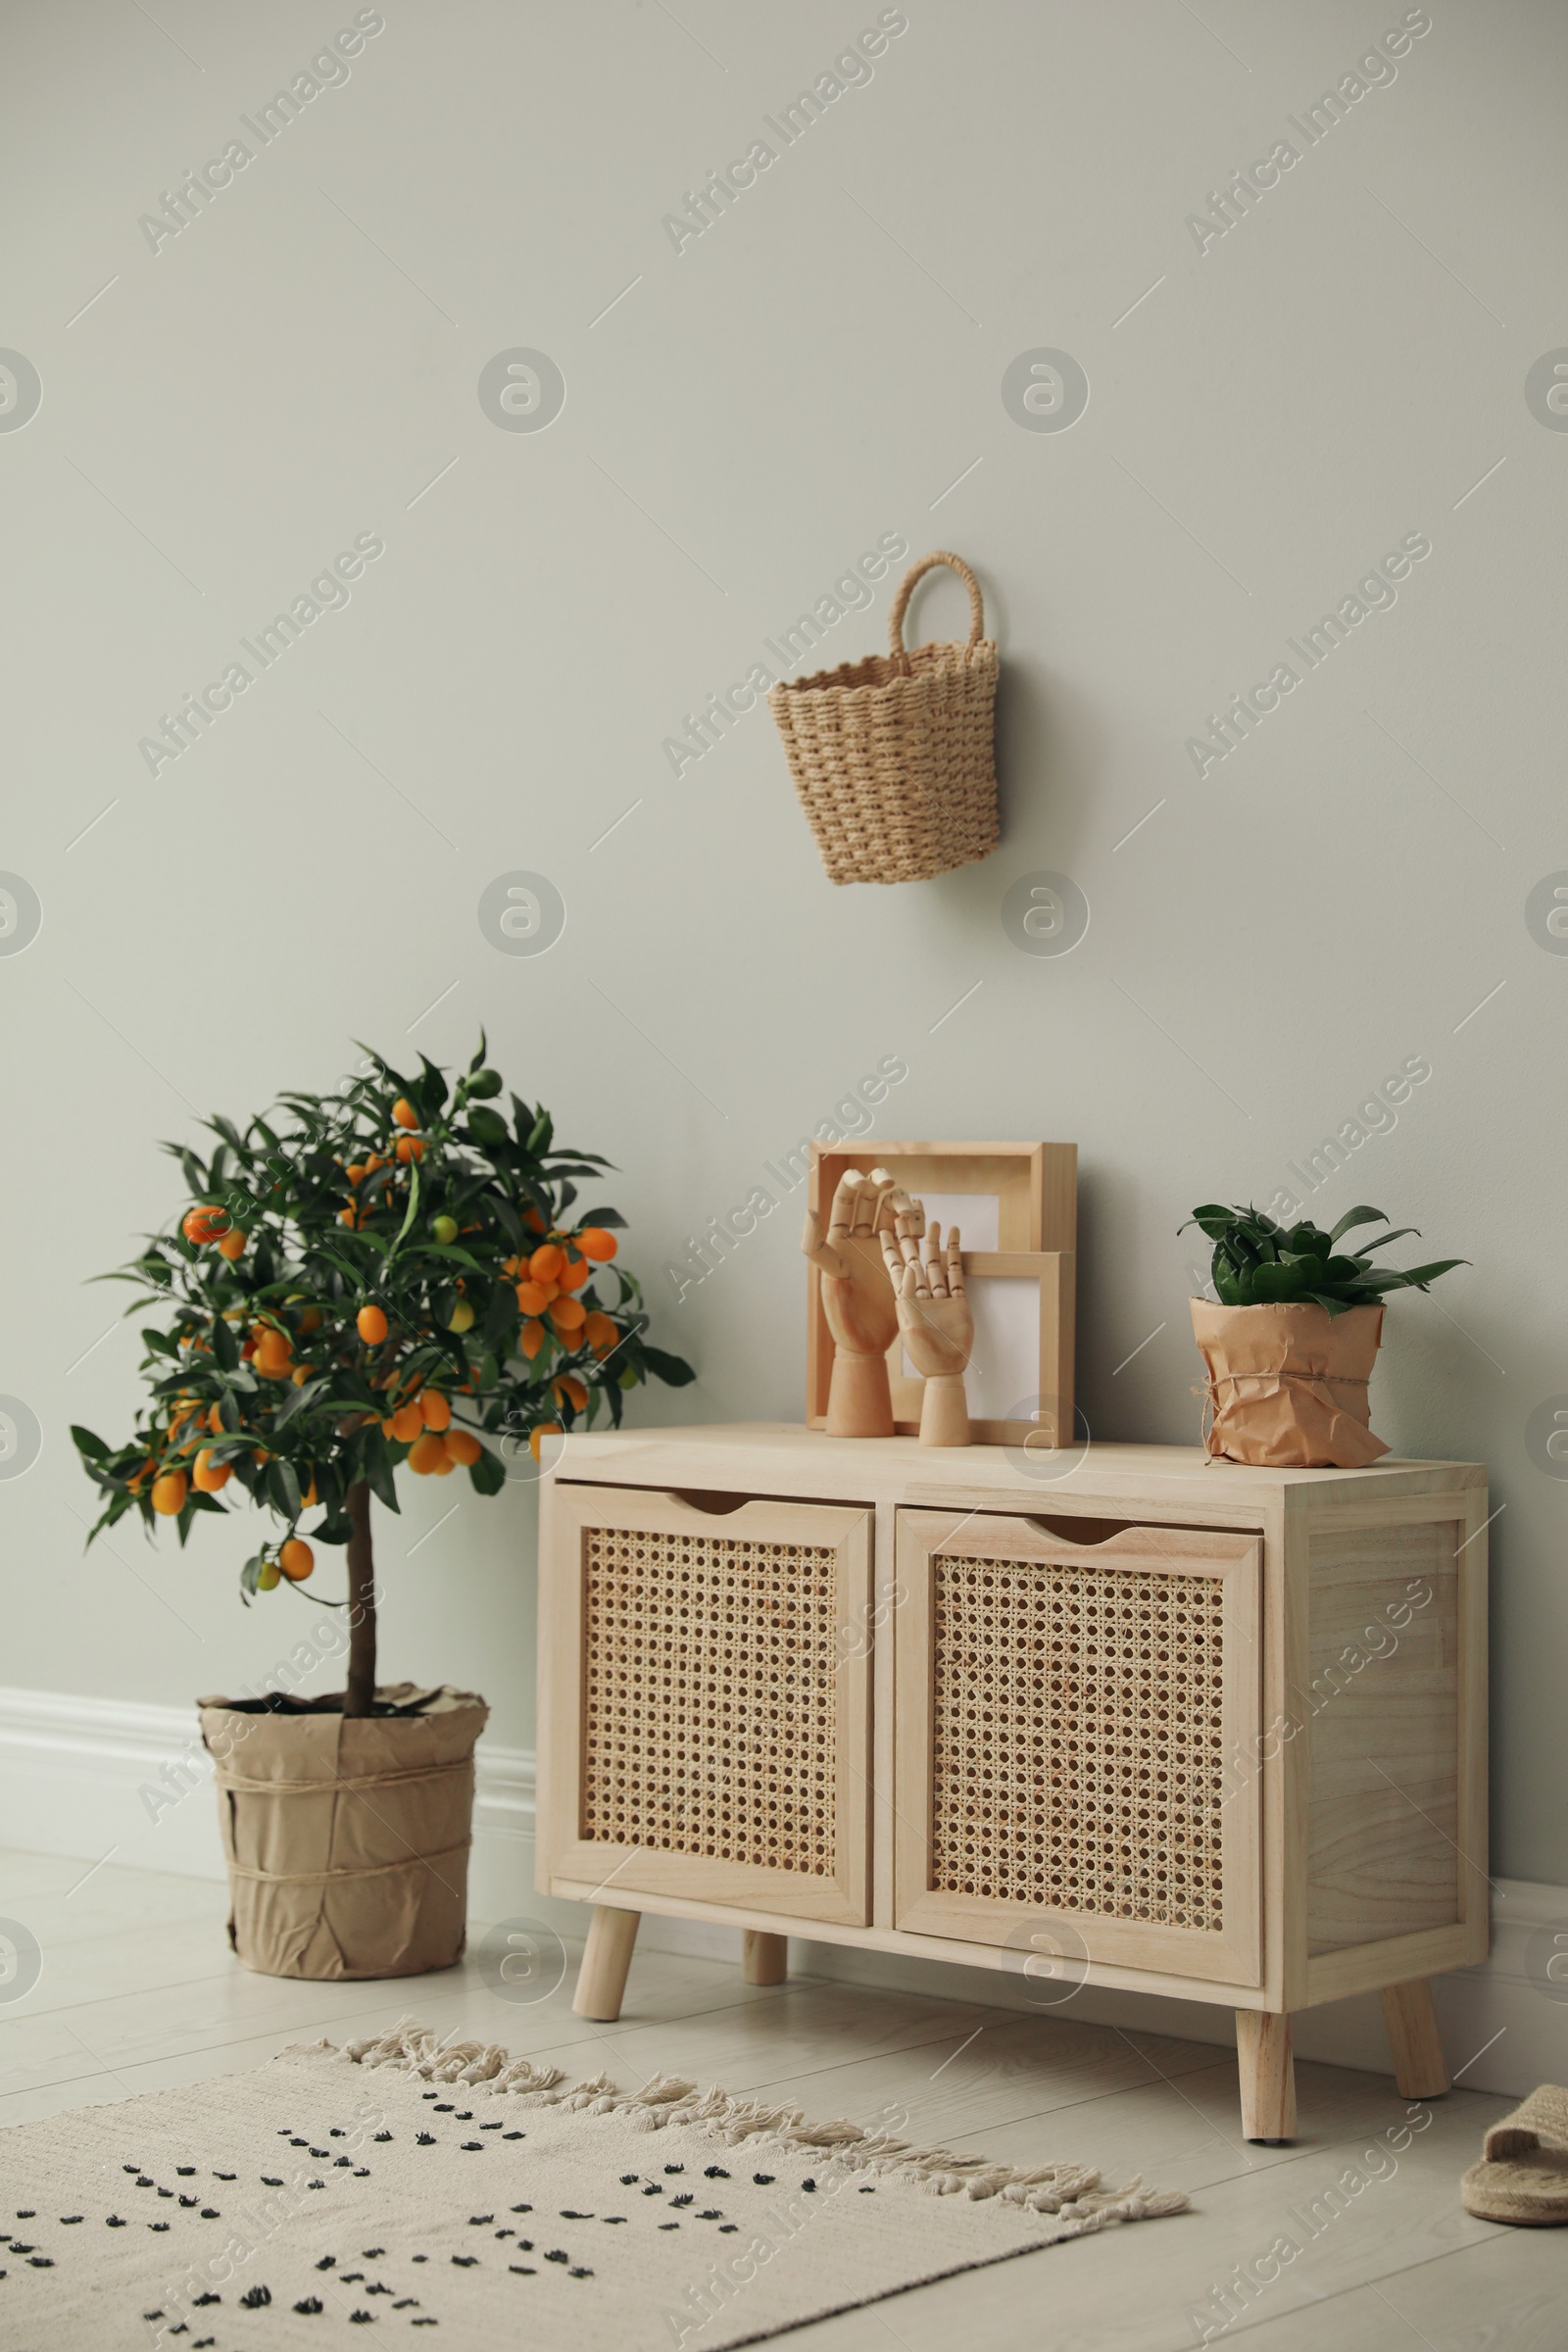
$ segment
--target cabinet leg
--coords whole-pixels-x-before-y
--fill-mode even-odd
[[[1297,2118],[1290,2016],[1256,2011],[1237,2011],[1236,2018],[1243,2132],[1249,2140],[1267,2145],[1290,2145],[1297,2137]]]
[[[787,1977],[787,1937],[781,1935],[749,1929],[743,1931],[743,1981],[751,1985],[769,1986],[783,1984]]]
[[[1408,2099],[1427,2099],[1443,2095],[1450,2088],[1428,1980],[1416,1979],[1384,1988],[1381,1998],[1393,2058],[1396,2087]]]
[[[614,2022],[618,2017],[641,1916],[639,1912],[595,1904],[573,2001],[573,2012],[598,2022]]]

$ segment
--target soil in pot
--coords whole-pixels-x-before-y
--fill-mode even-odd
[[[1390,1447],[1370,1430],[1369,1382],[1381,1338],[1383,1306],[1358,1306],[1333,1317],[1321,1305],[1298,1303],[1230,1307],[1193,1297],[1190,1302],[1195,1335],[1207,1374],[1207,1409],[1212,1415],[1204,1435],[1207,1455],[1265,1467],[1362,1467],[1388,1452]]]
[[[402,1684],[377,1688],[373,1715],[345,1717],[340,1693],[302,1702],[274,1692],[250,1700],[199,1700],[204,1741],[213,1755],[231,1897],[230,1941],[241,1963],[261,1973],[318,1980],[375,1979],[416,1974],[456,1964],[465,1949],[468,1846],[471,1839],[474,1746],[488,1717],[486,1702],[470,1692]]]

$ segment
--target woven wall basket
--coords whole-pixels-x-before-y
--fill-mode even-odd
[[[405,1711],[358,1719],[304,1704],[281,1712],[256,1712],[255,1702],[199,1701],[204,1741],[215,1758],[220,1816],[230,1885],[230,1942],[241,1963],[259,1973],[318,1980],[380,1979],[452,1966],[464,1953],[473,1786],[473,1749],[489,1711],[472,1693],[402,1684],[378,1688],[376,1699]]]
[[[994,702],[999,669],[998,644],[984,637],[981,588],[967,565],[953,553],[933,552],[909,567],[900,586],[889,618],[890,653],[778,684],[767,694],[795,783],[832,883],[892,883],[932,877],[988,856],[1000,839],[994,747]],[[906,650],[903,621],[915,582],[936,565],[953,568],[968,588],[972,623],[968,643],[933,643]]]

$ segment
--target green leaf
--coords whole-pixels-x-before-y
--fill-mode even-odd
[[[309,1403],[313,1402],[329,1388],[329,1380],[323,1377],[318,1377],[289,1392],[273,1417],[273,1431],[280,1430]]]
[[[480,1260],[467,1249],[459,1244],[444,1244],[429,1240],[422,1240],[419,1246],[419,1255],[453,1260],[482,1276],[489,1277],[494,1271],[492,1264]]]
[[[222,1371],[231,1372],[237,1368],[241,1360],[240,1347],[232,1327],[223,1315],[217,1315],[211,1327],[211,1341],[215,1364]]]
[[[1253,1303],[1289,1303],[1299,1299],[1306,1290],[1298,1264],[1261,1263],[1250,1271],[1250,1287]]]
[[[394,1512],[399,1512],[392,1454],[378,1425],[371,1425],[360,1432],[360,1446],[365,1474],[375,1496]]]
[[[645,1344],[642,1350],[643,1357],[649,1371],[667,1386],[682,1387],[696,1381],[696,1372],[684,1359]]]
[[[505,1466],[497,1454],[486,1447],[469,1467],[468,1473],[472,1490],[480,1495],[492,1495],[501,1493],[508,1482]]]
[[[78,1425],[71,1425],[71,1435],[79,1452],[93,1460],[103,1461],[109,1458],[110,1449],[103,1441],[90,1431]]]
[[[1405,1270],[1393,1275],[1393,1284],[1398,1287],[1414,1287],[1425,1290],[1431,1282],[1443,1274],[1470,1261],[1456,1258],[1435,1262],[1422,1266]],[[1388,1278],[1386,1273],[1384,1279],[1387,1284]]]
[[[420,1161],[416,1158],[409,1163],[411,1171],[410,1194],[403,1222],[388,1256],[395,1254],[414,1225],[416,1216],[420,1187]]]
[[[488,1150],[507,1144],[511,1140],[505,1120],[496,1112],[481,1104],[469,1106],[466,1116],[467,1132],[477,1144]]]
[[[1329,1242],[1336,1242],[1347,1232],[1361,1224],[1387,1222],[1387,1214],[1380,1209],[1362,1204],[1346,1211],[1328,1235]]]
[[[275,1456],[266,1466],[266,1482],[269,1498],[281,1515],[291,1522],[297,1520],[303,1507],[300,1488],[292,1463]]]
[[[603,1206],[582,1212],[578,1221],[579,1229],[586,1227],[596,1227],[609,1230],[626,1230],[626,1221],[620,1213],[612,1207]]]

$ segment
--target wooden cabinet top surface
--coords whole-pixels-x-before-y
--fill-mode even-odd
[[[1200,1447],[1100,1444],[1026,1458],[1020,1448],[981,1446],[950,1450],[921,1446],[915,1439],[843,1440],[789,1423],[737,1423],[570,1435],[565,1441],[555,1475],[569,1481],[920,1505],[1009,1509],[1026,1513],[1084,1510],[1109,1500],[1132,1510],[1159,1506],[1187,1519],[1257,1521],[1287,1498],[1312,1512],[1363,1505],[1374,1498],[1417,1504],[1420,1498],[1458,1495],[1487,1483],[1484,1464],[1388,1458],[1368,1468],[1350,1471],[1271,1469],[1206,1461]]]

